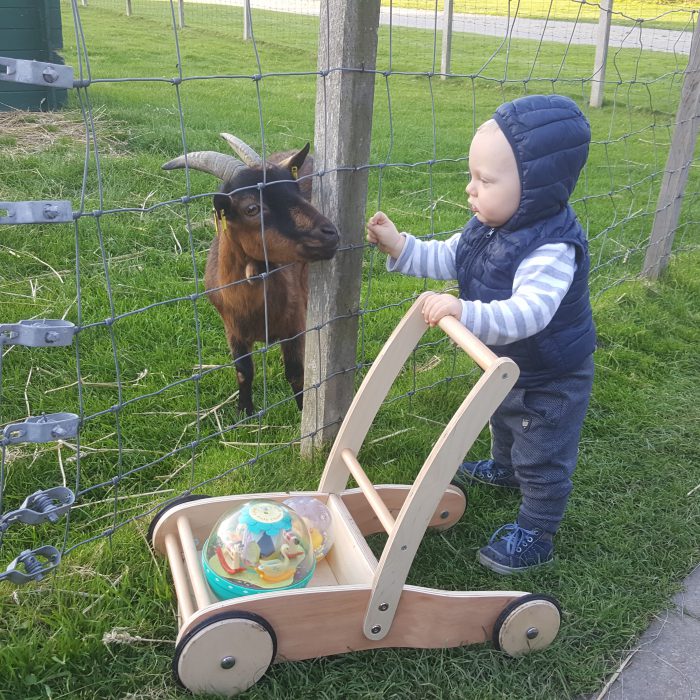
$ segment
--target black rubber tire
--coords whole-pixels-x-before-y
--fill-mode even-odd
[[[147,541],[152,550],[153,548],[153,534],[156,526],[165,513],[174,507],[181,504],[193,501],[210,498],[212,496],[191,494],[186,496],[182,496],[173,500],[156,513],[149,526],[146,536]]]

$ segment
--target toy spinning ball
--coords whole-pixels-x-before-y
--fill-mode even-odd
[[[202,565],[209,585],[219,598],[224,599],[269,591],[305,587],[314,573],[316,561],[308,528],[303,519],[293,510],[282,503],[264,500],[252,500],[223,515],[216,523],[202,550]]]
[[[322,501],[309,496],[295,496],[287,499],[283,502],[300,515],[308,527],[316,561],[323,559],[333,545],[334,539],[333,525],[330,511]]]

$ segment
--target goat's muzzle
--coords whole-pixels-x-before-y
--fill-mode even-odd
[[[329,260],[335,255],[339,245],[339,235],[335,226],[329,221],[328,221],[301,238],[299,243],[300,251],[305,259],[310,261]]]

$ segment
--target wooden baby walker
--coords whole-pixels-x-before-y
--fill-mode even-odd
[[[456,468],[517,379],[520,370],[511,359],[496,356],[453,317],[444,317],[438,326],[483,369],[483,373],[443,431],[412,485],[373,485],[356,457],[374,418],[401,368],[428,327],[422,316],[423,294],[411,307],[384,346],[358,390],[332,447],[317,491],[236,495],[221,497],[189,496],[167,505],[152,521],[148,537],[155,550],[168,558],[178,602],[179,627],[172,669],[178,682],[194,693],[203,692],[232,696],[255,684],[273,662],[295,661],[365,649],[389,647],[445,648],[490,641],[511,657],[547,647],[554,639],[560,626],[560,606],[552,597],[515,591],[443,591],[406,584],[406,578],[426,528],[447,529],[457,522],[467,506],[463,491],[450,483]],[[279,503],[293,496],[313,497],[324,503],[332,516],[335,544],[317,564],[306,586],[264,591],[219,601],[207,581],[200,551],[214,524],[227,512],[256,498]],[[384,530],[389,537],[378,562],[364,537]],[[360,488],[346,489],[351,474]]]

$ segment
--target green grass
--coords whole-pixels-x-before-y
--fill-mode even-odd
[[[175,631],[174,597],[164,561],[150,557],[143,535],[150,517],[128,522],[188,488],[211,494],[314,488],[324,461],[303,462],[291,442],[299,437],[299,417],[284,379],[277,348],[256,357],[255,399],[265,416],[217,435],[238,419],[230,400],[236,384],[219,318],[204,297],[191,301],[213,232],[206,195],[185,206],[176,200],[188,193],[183,173],[164,173],[159,166],[182,150],[178,96],[189,150],[222,148],[217,133],[230,130],[260,149],[260,122],[270,151],[302,145],[314,135],[316,25],[310,19],[290,18],[286,26],[261,23],[256,32],[260,69],[251,46],[238,40],[239,13],[201,5],[202,21],[178,33],[185,81],[177,88],[167,82],[95,82],[89,89],[100,156],[100,179],[93,154],[83,189],[84,145],[64,123],[82,121],[75,100],[60,122],[33,114],[25,121],[48,135],[46,141],[9,129],[0,143],[0,201],[65,198],[86,210],[137,209],[79,218],[77,226],[3,227],[0,243],[0,318],[4,323],[26,318],[66,318],[83,324],[74,348],[5,348],[2,364],[2,424],[45,412],[82,412],[80,463],[69,446],[17,445],[5,451],[2,507],[13,510],[33,491],[62,483],[84,490],[64,537],[70,551],[53,577],[11,592],[0,583],[0,698],[185,698],[168,676]],[[638,273],[651,224],[680,86],[675,57],[619,52],[609,72],[608,104],[589,114],[595,135],[588,167],[576,194],[576,208],[593,241],[595,313],[602,345],[596,356],[597,379],[571,505],[557,545],[557,568],[517,579],[517,588],[554,594],[566,610],[561,635],[548,652],[513,662],[484,646],[444,651],[388,650],[278,666],[246,697],[355,698],[465,697],[564,698],[595,690],[696,561],[698,500],[696,464],[699,423],[696,401],[700,259],[697,252],[679,256],[661,284],[620,283]],[[443,81],[429,77],[433,56],[429,32],[395,31],[390,67],[397,72],[377,80],[371,162],[412,163],[434,158],[462,159],[426,166],[372,169],[367,212],[383,206],[402,228],[425,234],[452,231],[465,223],[465,156],[473,129],[504,99],[539,90],[564,92],[585,105],[593,48],[548,46],[535,55],[537,42],[513,42],[507,59],[497,52],[499,41],[474,36],[455,47],[454,64],[465,76]],[[376,482],[409,483],[474,377],[468,362],[442,342],[419,348],[373,427],[360,457]],[[474,488],[465,519],[444,536],[427,535],[410,576],[410,583],[456,590],[510,589],[514,584],[486,573],[475,561],[476,549],[517,510],[516,497]],[[128,19],[91,4],[81,10],[93,79],[177,77],[173,32],[163,15]],[[365,254],[360,362],[371,362],[423,281],[386,275],[383,257],[368,250]],[[63,521],[57,526],[13,526],[3,538],[3,565],[24,549],[63,542]],[[686,202],[679,237],[685,247],[697,248],[698,204]],[[102,636],[117,627],[150,641],[105,646]],[[209,177],[193,172],[189,194],[199,197],[216,186]],[[388,32],[381,30],[378,68],[389,70]],[[66,56],[76,66],[69,16],[64,16]],[[483,435],[473,453],[484,456],[489,448]],[[411,400],[397,398],[412,388],[425,388]],[[688,189],[698,191],[697,171],[692,168]],[[200,367],[206,370],[200,382],[189,381]],[[128,314],[107,326],[111,314]],[[468,378],[445,383],[454,373]]]

